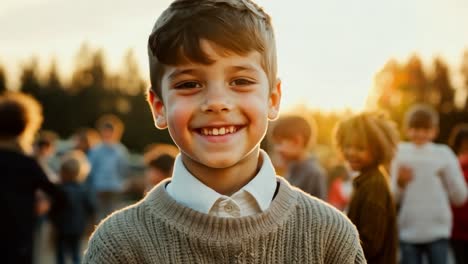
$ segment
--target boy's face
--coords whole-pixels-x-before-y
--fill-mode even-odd
[[[412,142],[417,145],[423,145],[427,143],[432,141],[437,135],[437,129],[435,128],[408,128],[407,131],[407,135],[411,142]]]
[[[244,56],[234,54],[221,56],[216,51],[220,47],[215,48],[210,42],[201,40],[201,48],[215,62],[209,65],[193,63],[174,66],[166,66],[161,82],[162,98],[158,98],[154,93],[150,92],[150,100],[156,126],[162,129],[168,127],[171,136],[180,149],[184,163],[192,173],[196,174],[197,168],[205,168],[225,169],[242,163],[248,159],[258,159],[259,142],[264,137],[267,127],[268,121],[276,118],[278,113],[281,94],[279,81],[270,93],[267,76],[261,65],[261,55],[257,52],[252,52]]]

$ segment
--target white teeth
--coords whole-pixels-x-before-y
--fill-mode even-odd
[[[216,136],[219,135],[223,135],[233,133],[237,131],[236,127],[234,126],[227,126],[229,127],[213,128],[203,128],[201,129],[201,133],[206,136],[208,135],[212,135]]]

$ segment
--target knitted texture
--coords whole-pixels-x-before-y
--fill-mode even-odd
[[[268,210],[259,214],[237,218],[223,218],[200,213],[176,203],[165,190],[166,180],[154,188],[143,200],[136,204],[114,213],[102,222],[92,236],[83,263],[326,263],[366,263],[359,241],[357,230],[345,216],[337,210],[291,186],[284,179],[278,178],[279,190]]]

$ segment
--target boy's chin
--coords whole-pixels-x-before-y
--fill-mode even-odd
[[[219,170],[231,168],[238,166],[242,166],[247,163],[256,162],[259,160],[257,159],[253,160],[254,156],[249,155],[245,156],[240,153],[234,153],[230,152],[222,153],[211,153],[211,152],[204,155],[197,154],[197,158],[191,160],[194,162],[199,164],[197,165],[210,169]]]
[[[215,169],[226,169],[238,166],[241,166],[245,164],[247,160],[241,157],[234,157],[230,156],[232,157],[221,158],[223,157],[212,157],[208,160],[206,161],[205,165],[208,167]]]
[[[211,161],[207,162],[204,163],[205,167],[211,168],[214,169],[226,169],[234,166],[239,163],[238,162],[231,160],[209,160]]]
[[[196,158],[190,158],[192,165],[194,165],[198,167],[204,167],[210,169],[224,169],[235,166],[239,161],[231,156],[232,157],[220,157],[220,155],[206,155],[206,157],[200,156],[200,155]],[[189,166],[191,165],[187,164],[185,164]]]

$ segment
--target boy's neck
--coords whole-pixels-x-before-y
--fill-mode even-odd
[[[212,168],[197,166],[197,163],[193,162],[188,158],[183,156],[184,165],[191,174],[204,184],[210,188],[223,195],[230,196],[238,191],[252,180],[257,174],[263,163],[262,155],[260,155],[259,149],[252,151],[248,156],[238,163],[228,168]],[[189,168],[194,165],[197,167]]]

